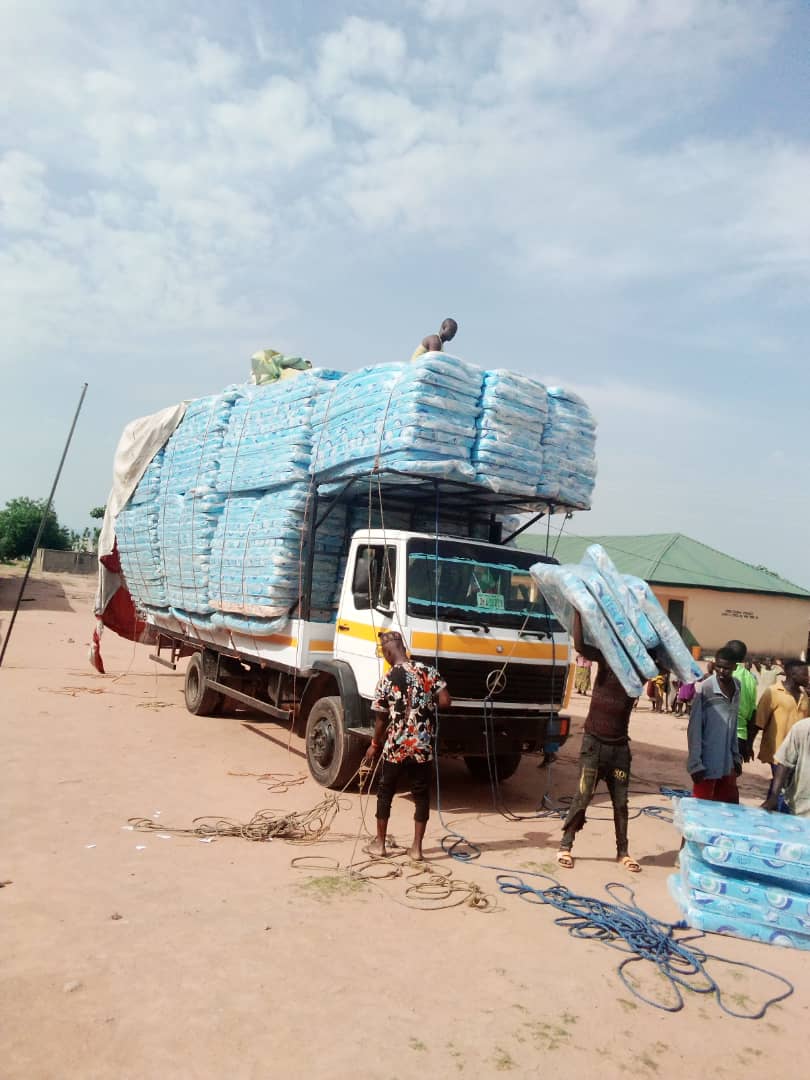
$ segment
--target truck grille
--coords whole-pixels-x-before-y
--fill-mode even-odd
[[[517,663],[506,663],[505,670],[506,684],[502,692],[493,696],[491,700],[496,709],[499,704],[527,704],[560,707],[563,703],[568,667],[565,663],[540,665]],[[496,659],[485,661],[443,658],[439,662],[440,673],[446,681],[452,698],[480,701],[488,696],[487,677],[493,672],[501,669],[504,664]],[[435,665],[435,657],[414,655],[413,659],[431,666]]]

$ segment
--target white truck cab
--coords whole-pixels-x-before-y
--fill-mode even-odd
[[[309,771],[323,785],[341,789],[354,777],[372,733],[371,701],[385,666],[378,643],[382,630],[398,629],[412,658],[437,668],[447,683],[453,705],[438,715],[437,753],[462,756],[474,777],[507,779],[518,767],[522,754],[561,744],[567,737],[570,723],[562,711],[569,703],[572,667],[568,636],[552,615],[528,570],[542,555],[473,538],[400,529],[363,528],[347,536],[345,562],[337,607],[330,622],[310,610],[305,571],[299,603],[282,631],[265,635],[199,627],[192,621],[164,620],[158,625],[158,659],[162,642],[172,647],[171,667],[179,656],[194,652],[186,672],[186,705],[192,712],[203,714],[219,710],[224,699],[259,709],[305,735]],[[313,551],[316,523],[305,545]]]

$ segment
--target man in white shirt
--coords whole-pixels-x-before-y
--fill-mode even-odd
[[[782,743],[777,749],[774,756],[775,769],[772,787],[768,797],[762,805],[763,808],[772,811],[778,808],[779,794],[784,789],[784,798],[790,813],[800,816],[810,817],[810,718],[804,718],[795,723]]]

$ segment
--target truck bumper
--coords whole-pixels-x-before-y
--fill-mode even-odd
[[[438,729],[437,746],[439,753],[458,753],[470,755],[497,753],[537,752],[552,743],[556,747],[561,745],[567,740],[570,728],[570,717],[555,713],[511,713],[453,712],[440,714]]]

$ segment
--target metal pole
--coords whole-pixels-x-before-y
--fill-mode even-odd
[[[88,383],[83,383],[80,398],[73,419],[52,486],[39,526],[13,611],[0,653],[0,667],[2,664],[23,596],[29,577],[32,566],[46,523],[56,490],[88,387]]]

